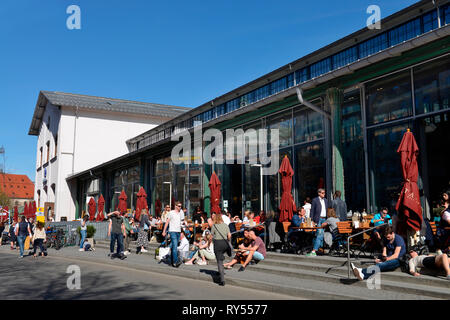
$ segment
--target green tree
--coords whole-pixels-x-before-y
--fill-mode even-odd
[[[11,208],[11,200],[1,189],[0,191],[0,206],[4,207],[7,206],[10,208]]]

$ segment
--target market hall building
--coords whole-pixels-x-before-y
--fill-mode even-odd
[[[178,116],[128,141],[129,154],[67,177],[67,181],[76,187],[77,219],[89,197],[103,195],[106,200],[106,210],[112,210],[120,191],[125,190],[128,196],[128,208],[135,208],[138,186],[143,186],[149,195],[148,203],[152,213],[158,214],[164,205],[179,200],[187,207],[190,214],[197,205],[209,212],[210,204],[208,182],[214,168],[204,163],[175,165],[171,160],[171,151],[176,142],[171,141],[172,136],[184,130],[192,131],[201,124],[203,130],[214,128],[224,131],[228,129],[278,128],[280,139],[279,147],[280,163],[284,156],[288,156],[294,170],[292,193],[297,204],[302,204],[306,197],[316,197],[317,187],[325,187],[328,200],[335,190],[341,190],[349,210],[374,212],[385,206],[393,208],[403,180],[399,156],[396,152],[404,133],[409,129],[413,132],[419,147],[419,186],[424,214],[429,216],[433,202],[439,199],[441,191],[449,188],[450,169],[444,155],[450,144],[450,10],[449,1],[421,1],[382,20],[380,30],[365,28]],[[241,215],[244,209],[274,211],[280,203],[282,190],[279,174],[261,176],[261,164],[213,164],[222,184],[221,200],[234,215]]]

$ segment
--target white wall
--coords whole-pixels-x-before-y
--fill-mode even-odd
[[[50,141],[50,155],[49,160],[53,159],[55,155],[55,137],[58,133],[61,113],[58,107],[52,105],[49,102],[44,113],[37,144],[36,157],[36,168],[35,185],[34,198],[38,206],[38,190],[40,191],[41,197],[40,205],[42,208],[45,202],[55,202],[55,196],[50,186],[54,183],[57,187],[58,171],[58,161],[47,161],[47,142]],[[44,191],[43,179],[45,170],[46,171],[47,187],[47,192]],[[42,160],[42,167],[41,164],[40,147],[43,151]],[[50,116],[50,127],[48,127],[48,119]],[[41,167],[39,171],[37,169]]]
[[[138,116],[95,111],[77,110],[71,107],[61,107],[60,113],[52,113],[59,121],[51,119],[51,128],[54,122],[58,122],[58,146],[57,161],[49,165],[47,171],[49,197],[44,198],[41,190],[41,205],[46,201],[55,202],[55,210],[56,218],[59,222],[61,216],[65,216],[69,220],[73,220],[75,216],[75,203],[76,185],[69,186],[66,180],[68,176],[88,169],[126,154],[128,150],[126,143],[127,140],[151,129],[164,121],[144,116]],[[44,159],[46,155],[45,146],[48,134],[43,124],[38,141],[37,157],[39,158],[39,148],[44,144]],[[42,186],[43,169],[36,176],[36,187]],[[52,192],[50,187],[52,183],[56,183],[56,197],[50,196]],[[48,108],[50,114],[54,108]],[[48,118],[44,114],[44,119]]]

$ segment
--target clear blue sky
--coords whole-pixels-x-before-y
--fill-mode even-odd
[[[6,169],[8,173],[27,174],[34,182],[36,157],[36,136],[27,136],[39,90],[51,90],[175,105],[195,107],[364,27],[368,16],[365,9],[372,4],[380,5],[382,18],[416,2],[412,0],[343,0],[339,1],[273,0],[196,0],[190,1],[110,0],[0,0],[0,79],[1,117],[0,144],[6,148]],[[75,4],[81,8],[81,30],[67,30],[67,6]]]

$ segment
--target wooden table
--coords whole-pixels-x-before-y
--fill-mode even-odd
[[[291,229],[298,230],[302,231],[302,230],[306,232],[310,232],[315,231],[319,229],[323,229],[326,227],[321,226],[319,227],[291,227]]]

